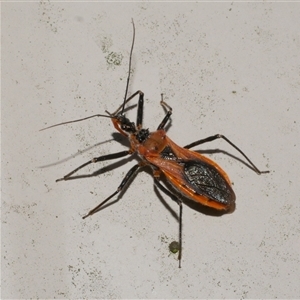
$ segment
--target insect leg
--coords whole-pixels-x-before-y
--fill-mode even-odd
[[[70,176],[77,172],[79,170],[92,163],[94,163],[107,160],[114,159],[126,156],[126,155],[131,154],[131,151],[127,150],[125,151],[123,151],[116,153],[105,155],[95,158],[94,158],[78,167],[63,177],[59,179],[56,180],[56,182],[70,179]]]
[[[241,149],[240,149],[228,139],[223,135],[219,134],[216,134],[216,135],[208,137],[207,138],[196,141],[188,145],[184,146],[184,148],[189,149],[193,147],[204,143],[213,141],[217,139],[222,138],[223,139],[233,147],[241,154],[243,155],[243,156],[249,163],[252,167],[254,171],[258,174],[268,173],[271,171],[260,171],[252,162]]]
[[[161,99],[160,103],[163,107],[167,109],[167,113],[162,121],[158,127],[157,130],[159,130],[163,129],[167,122],[170,118],[172,114],[172,108],[165,102],[164,102],[163,98],[163,94],[161,94]]]
[[[83,216],[83,220],[84,219],[87,217],[92,215],[100,210],[103,205],[107,202],[113,197],[120,192],[136,172],[141,166],[139,165],[141,164],[136,164],[129,170],[125,177],[122,181],[120,185],[115,192],[94,208],[93,209],[89,211],[87,215]]]
[[[143,117],[143,113],[144,97],[144,93],[140,92],[139,95],[138,107],[137,114],[137,120],[136,124],[138,128],[138,129],[142,128]]]
[[[139,90],[137,91],[133,94],[127,99],[126,98],[125,104],[126,104],[131,100],[138,94],[142,94],[144,93]],[[118,114],[117,113],[123,108],[123,103],[114,113],[110,113],[106,111],[110,116],[114,116]]]
[[[179,205],[179,251],[178,256],[179,264],[179,268],[181,268],[182,249],[182,202],[177,196],[172,193],[164,186],[160,183],[158,179],[154,177],[155,181],[155,184],[166,194],[174,201]]]

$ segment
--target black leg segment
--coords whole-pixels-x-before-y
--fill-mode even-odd
[[[143,116],[143,111],[144,99],[144,95],[141,91],[139,94],[138,108],[137,113],[137,118],[136,127],[137,125],[138,129],[141,129],[142,128]]]
[[[72,175],[78,171],[79,170],[92,163],[114,159],[120,158],[130,154],[130,151],[126,150],[127,151],[123,151],[116,153],[105,155],[95,158],[83,164],[72,171],[66,175],[62,178],[56,180],[56,182],[61,181],[68,180],[70,177]]]
[[[118,114],[121,109],[122,111],[123,106],[129,102],[131,100],[137,95],[139,94],[140,96],[141,94],[144,95],[142,91],[138,90],[127,99],[126,99],[125,103],[124,103],[113,113],[108,113],[109,115],[114,116]]]
[[[165,102],[164,102],[163,98],[163,94],[161,94],[161,99],[160,103],[166,110],[167,108],[167,113],[162,121],[158,127],[157,130],[160,130],[164,128],[167,122],[170,118],[172,114],[172,108]]]
[[[88,214],[83,217],[84,220],[87,217],[92,215],[100,210],[102,206],[106,203],[113,197],[121,191],[128,182],[141,166],[138,164],[137,164],[131,168],[128,172],[125,177],[122,181],[120,185],[114,193],[112,194],[88,213]]]
[[[216,134],[216,135],[208,137],[207,138],[196,141],[190,144],[185,146],[184,148],[189,149],[195,146],[206,143],[206,142],[210,142],[220,138],[224,140],[237,150],[239,153],[243,155],[243,156],[249,163],[257,174],[269,173],[271,171],[260,171],[245,154],[245,153],[234,144],[228,139],[223,135],[219,134]]]
[[[160,183],[158,179],[154,177],[155,181],[155,183],[159,188],[160,189],[174,201],[179,205],[179,251],[178,256],[179,264],[179,268],[181,268],[182,249],[182,201],[175,195],[171,192],[164,186]]]

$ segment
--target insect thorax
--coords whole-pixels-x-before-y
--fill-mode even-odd
[[[143,143],[149,136],[150,132],[149,134],[149,129],[140,129],[135,135],[135,136],[139,143]]]

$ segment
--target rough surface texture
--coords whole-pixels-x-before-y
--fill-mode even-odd
[[[5,2],[1,3],[2,123],[2,299],[59,298],[298,298],[300,294],[299,241],[299,125],[300,121],[299,34],[300,3],[92,3],[39,1],[35,3]],[[178,240],[177,204],[154,189],[151,173],[140,172],[117,203],[110,205],[90,218],[82,220],[82,216],[116,190],[128,170],[137,162],[133,159],[97,163],[83,170],[77,175],[90,174],[111,164],[111,168],[98,171],[99,176],[55,183],[55,179],[59,178],[91,158],[126,149],[128,143],[117,135],[108,118],[97,118],[40,132],[43,127],[117,109],[124,96],[132,34],[131,17],[136,24],[136,41],[133,57],[130,93],[140,89],[145,93],[145,128],[155,130],[165,114],[159,103],[161,92],[173,110],[172,121],[167,134],[181,146],[217,133],[224,134],[245,152],[259,168],[272,170],[270,174],[258,176],[243,163],[239,154],[223,141],[216,141],[197,148],[204,150],[221,149],[207,154],[220,164],[232,180],[237,199],[235,212],[219,216],[213,215],[199,207],[183,205],[183,252],[182,269],[178,269],[176,254],[169,253],[169,243]],[[129,120],[136,121],[136,108],[128,112]]]

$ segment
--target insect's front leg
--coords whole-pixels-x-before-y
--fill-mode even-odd
[[[94,158],[78,167],[63,177],[59,179],[56,180],[56,182],[61,181],[70,180],[72,175],[75,173],[79,170],[92,163],[101,162],[99,161],[104,161],[112,159],[120,158],[132,153],[132,151],[130,150],[125,150],[127,151],[123,151],[116,153],[105,155],[98,157]]]
[[[124,103],[118,107],[118,108],[115,112],[111,113],[110,114],[107,110],[106,112],[111,116],[116,116],[122,109],[125,104],[126,104],[136,96],[139,94],[139,102],[142,96],[143,99],[144,93],[141,91],[139,90],[137,91],[124,101]]]
[[[189,149],[198,145],[213,141],[220,138],[224,140],[237,150],[240,154],[242,154],[245,159],[249,162],[253,169],[257,174],[269,173],[271,171],[260,171],[252,162],[240,148],[239,148],[223,135],[219,134],[218,134],[199,140],[185,146],[184,147],[184,148]]]
[[[143,116],[144,97],[144,93],[140,91],[139,92],[139,98],[138,105],[137,116],[137,120],[136,125],[138,129],[141,129],[142,128]]]
[[[160,130],[164,128],[167,122],[170,118],[172,114],[172,108],[165,102],[164,102],[163,98],[163,94],[161,94],[161,99],[160,103],[167,111],[167,113],[162,121],[158,127],[157,130]]]

